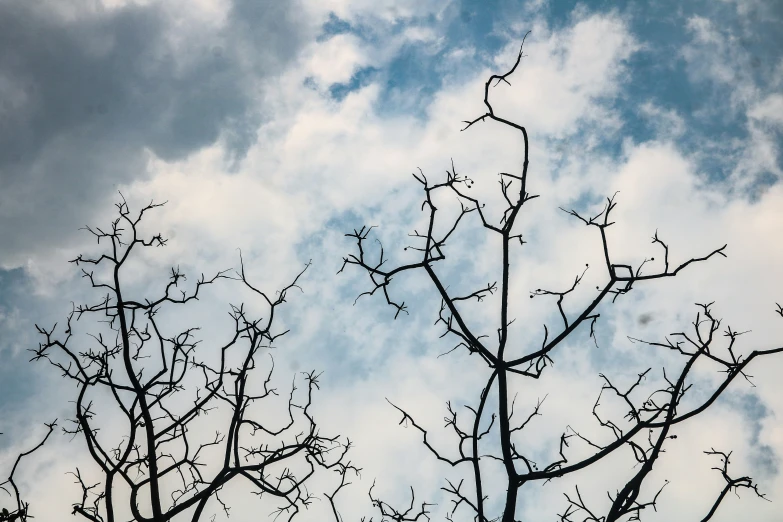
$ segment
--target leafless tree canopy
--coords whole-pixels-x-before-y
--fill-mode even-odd
[[[650,485],[648,479],[676,425],[690,420],[711,406],[737,377],[747,378],[746,369],[754,359],[782,352],[783,348],[761,349],[742,355],[736,342],[741,333],[728,328],[721,330],[721,321],[713,316],[711,304],[700,304],[691,331],[674,333],[664,341],[631,340],[678,354],[680,365],[664,368],[660,387],[644,393],[640,385],[653,370],[641,368],[636,381],[619,385],[602,374],[604,382],[591,414],[606,436],[600,440],[567,426],[560,436],[556,452],[544,463],[537,463],[517,439],[543,412],[543,398],[526,416],[515,410],[510,386],[513,380],[542,379],[562,350],[563,343],[581,330],[588,331],[597,346],[596,327],[601,311],[637,286],[680,275],[698,264],[725,255],[726,245],[678,264],[670,262],[669,247],[656,233],[651,240],[663,252],[660,259],[649,258],[636,266],[616,261],[607,239],[617,196],[608,197],[602,210],[595,215],[585,215],[575,210],[560,209],[594,233],[603,253],[604,283],[596,288],[596,295],[579,313],[567,313],[563,304],[583,279],[585,272],[576,275],[564,289],[534,289],[529,296],[553,300],[560,321],[555,327],[544,325],[540,346],[527,347],[521,355],[509,356],[510,280],[512,259],[524,255],[525,242],[516,222],[535,196],[529,192],[529,144],[527,128],[496,113],[489,97],[492,87],[507,83],[523,59],[522,48],[512,68],[504,74],[490,76],[484,88],[485,113],[466,122],[463,130],[472,132],[482,122],[496,122],[521,136],[523,159],[520,173],[500,173],[500,188],[505,205],[498,223],[490,219],[486,205],[470,195],[471,179],[451,168],[444,181],[434,182],[421,173],[414,175],[424,193],[423,209],[427,223],[425,231],[411,234],[415,243],[405,248],[421,253],[418,261],[392,267],[381,246],[379,250],[370,242],[372,227],[364,227],[346,235],[356,242],[356,251],[344,258],[343,270],[350,265],[368,273],[371,287],[361,295],[382,295],[397,317],[409,310],[390,288],[395,276],[416,271],[425,273],[441,300],[436,323],[457,342],[455,347],[478,356],[471,359],[485,368],[487,378],[474,403],[466,406],[467,423],[449,402],[445,426],[454,432],[457,442],[453,449],[436,448],[428,434],[432,423],[413,418],[405,409],[392,403],[404,422],[422,433],[423,443],[435,458],[465,472],[466,480],[448,481],[442,489],[453,499],[449,517],[459,514],[480,522],[514,522],[520,491],[588,468],[614,454],[628,457],[629,480],[609,487],[609,509],[599,510],[605,499],[584,498],[578,488],[565,495],[565,504],[556,515],[561,522],[635,520],[664,500],[664,483]],[[437,267],[447,260],[447,243],[457,235],[460,225],[475,218],[486,232],[499,238],[497,257],[503,270],[499,281],[459,295],[439,276]],[[686,382],[696,364],[705,360],[717,365],[725,375],[706,400],[690,408],[681,406],[690,385]],[[743,488],[764,497],[751,477],[736,478],[729,470],[729,452],[705,448],[706,453],[715,457],[717,470],[727,482],[702,520],[710,520],[728,493]],[[499,298],[496,340],[480,334],[463,310],[468,301],[481,301],[492,294]],[[379,499],[374,499],[385,520],[406,521],[429,519],[428,503],[396,508]],[[444,224],[436,202],[448,200],[447,195],[459,203],[457,218]],[[615,419],[602,410],[602,401],[620,400],[626,411],[625,419]],[[490,491],[486,484],[493,463],[499,465],[504,487]],[[587,457],[575,457],[573,450],[577,444],[590,451]],[[502,506],[496,513],[489,506]]]
[[[277,390],[272,383],[273,362],[268,348],[286,332],[274,329],[274,319],[302,274],[273,295],[254,287],[246,276],[244,262],[235,274],[224,270],[208,278],[202,275],[190,291],[183,289],[186,278],[179,268],[172,268],[168,282],[156,296],[134,297],[125,282],[129,258],[140,249],[165,246],[166,240],[159,234],[142,238],[138,225],[147,212],[161,205],[150,203],[134,216],[124,199],[117,205],[118,216],[107,229],[87,227],[104,251],[93,256],[80,255],[72,261],[92,287],[105,295],[93,304],[75,305],[63,326],[37,329],[43,338],[33,358],[48,361],[76,386],[75,413],[65,432],[83,440],[102,477],[96,481],[77,467],[72,474],[82,496],[73,505],[73,513],[93,522],[128,520],[164,522],[180,515],[198,521],[209,504],[228,515],[231,507],[222,501],[221,493],[229,483],[244,481],[275,519],[291,520],[316,497],[306,486],[318,469],[340,473],[345,484],[345,471],[359,471],[344,460],[351,443],[338,436],[322,435],[310,410],[319,375],[312,372],[297,376],[288,390]],[[264,317],[252,317],[242,305],[229,307],[234,334],[221,345],[200,346],[197,325],[174,333],[164,315],[170,308],[185,307],[200,297],[205,287],[224,279],[239,282],[262,302],[266,309]],[[333,508],[334,492],[326,493]],[[20,501],[17,512],[27,509]]]
[[[102,251],[72,259],[90,288],[103,296],[89,304],[75,304],[62,326],[36,327],[42,339],[32,359],[48,362],[75,386],[73,415],[62,431],[83,444],[92,459],[71,472],[78,494],[71,513],[92,522],[199,520],[208,513],[232,511],[225,499],[230,484],[245,485],[268,511],[258,516],[291,521],[321,495],[327,518],[342,522],[335,499],[361,471],[346,458],[352,443],[340,435],[322,435],[311,409],[320,378],[315,372],[297,374],[285,389],[275,387],[270,347],[287,332],[275,328],[274,320],[309,264],[291,282],[272,295],[251,284],[240,253],[240,270],[200,277],[189,289],[180,267],[172,268],[167,282],[155,292],[141,292],[133,282],[131,260],[142,250],[167,245],[161,234],[144,235],[139,223],[160,204],[150,203],[134,215],[123,197],[116,206],[118,215],[106,229],[86,227]],[[747,369],[754,359],[783,352],[783,347],[743,351],[738,340],[743,333],[721,325],[710,304],[699,304],[691,327],[661,340],[628,339],[667,354],[669,363],[654,382],[658,369],[640,367],[636,378],[620,384],[605,374],[590,414],[597,435],[568,426],[552,442],[555,450],[543,461],[519,440],[546,411],[545,396],[523,413],[516,404],[517,383],[543,379],[576,336],[587,334],[598,350],[597,322],[603,313],[637,286],[678,275],[714,258],[726,257],[726,244],[680,263],[671,262],[668,244],[655,232],[651,241],[662,255],[635,264],[619,262],[608,243],[616,194],[593,216],[574,209],[560,209],[594,235],[602,254],[602,281],[584,307],[574,314],[572,303],[588,266],[559,289],[532,289],[528,298],[554,304],[555,323],[544,325],[540,344],[519,348],[511,338],[511,265],[526,252],[519,216],[537,196],[528,192],[529,142],[527,128],[496,113],[489,98],[492,88],[509,81],[523,59],[522,49],[507,73],[489,76],[484,88],[485,113],[464,122],[464,131],[474,132],[479,123],[497,123],[521,136],[523,160],[519,173],[500,173],[501,207],[498,220],[469,190],[474,181],[452,168],[441,181],[430,180],[421,171],[413,176],[422,187],[426,229],[411,234],[417,261],[391,266],[383,249],[370,240],[373,227],[363,227],[346,235],[356,242],[356,251],[344,258],[342,269],[359,269],[369,275],[370,287],[359,296],[381,296],[398,317],[409,310],[391,289],[394,277],[413,272],[425,274],[440,300],[435,322],[454,343],[453,349],[467,352],[487,380],[464,409],[446,403],[445,429],[456,438],[455,447],[445,448],[432,437],[432,422],[414,418],[405,408],[389,401],[404,425],[417,430],[434,458],[451,466],[461,479],[447,479],[442,488],[450,500],[447,519],[514,522],[520,507],[520,492],[608,461],[610,455],[626,459],[626,475],[608,487],[609,502],[570,489],[552,515],[562,522],[635,521],[665,500],[665,485],[651,473],[680,426],[707,410],[738,377],[750,381]],[[447,260],[448,247],[470,221],[497,240],[500,279],[465,292],[451,287],[438,270]],[[198,324],[179,329],[171,314],[195,304],[210,285],[226,280],[254,296],[266,311],[258,317],[241,305],[230,305],[228,316],[233,333],[219,343],[201,343]],[[704,448],[725,483],[701,518],[710,521],[729,493],[746,490],[765,500],[755,480],[730,471],[731,452],[726,448]],[[376,495],[374,483],[368,496],[381,522],[421,522],[429,519],[433,505],[410,488],[410,503],[400,507]],[[33,519],[14,477],[22,460],[43,446],[56,427],[53,421],[37,444],[18,455],[1,488],[11,502],[0,510],[0,522]],[[491,300],[498,303],[493,336],[484,335],[465,311],[468,304]],[[711,391],[694,399],[689,392],[697,364],[716,365],[722,373]],[[310,490],[317,473],[331,478],[332,488],[315,493]],[[458,202],[454,218],[437,205],[448,200]],[[606,409],[609,402],[621,405],[624,417]],[[782,305],[774,311],[783,318]]]

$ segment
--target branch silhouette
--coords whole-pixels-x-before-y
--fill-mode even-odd
[[[0,483],[0,489],[12,498],[13,504],[10,510],[6,507],[0,508],[0,522],[11,521],[25,522],[29,519],[33,518],[29,513],[29,503],[24,500],[21,494],[14,477],[22,459],[38,451],[48,440],[57,424],[57,420],[50,423],[45,424],[47,431],[43,438],[32,448],[17,455],[8,477],[6,480]]]
[[[589,334],[597,348],[596,328],[603,311],[638,286],[667,278],[680,277],[701,264],[726,255],[727,244],[673,264],[670,249],[656,230],[651,242],[663,251],[663,259],[647,258],[635,265],[618,260],[609,245],[608,238],[618,194],[607,197],[603,209],[591,216],[573,209],[560,209],[596,233],[602,259],[603,282],[596,288],[597,294],[575,313],[565,307],[591,267],[587,266],[558,290],[538,288],[529,292],[529,299],[554,300],[559,324],[545,325],[541,346],[528,349],[521,355],[509,356],[512,261],[518,255],[512,246],[527,244],[518,228],[519,217],[536,196],[529,192],[529,137],[525,126],[497,114],[491,99],[492,89],[502,84],[509,85],[524,56],[522,46],[510,70],[489,76],[484,88],[485,113],[464,122],[463,132],[475,129],[478,123],[495,122],[521,136],[522,164],[519,174],[499,173],[502,204],[497,221],[490,220],[487,205],[468,194],[474,180],[457,172],[453,160],[444,180],[434,183],[420,171],[412,176],[422,185],[425,231],[411,233],[414,243],[404,249],[416,253],[419,259],[399,265],[392,264],[379,241],[371,236],[375,227],[361,227],[345,235],[356,244],[356,250],[344,257],[340,273],[350,267],[368,275],[370,288],[358,297],[381,294],[394,311],[395,320],[408,309],[393,290],[393,279],[407,273],[423,273],[441,302],[435,324],[443,328],[443,335],[455,339],[455,347],[441,356],[460,350],[481,356],[473,359],[487,377],[474,405],[465,406],[470,416],[470,427],[460,427],[456,411],[449,402],[445,426],[456,435],[456,447],[450,452],[433,444],[426,421],[415,419],[399,404],[390,403],[402,417],[401,423],[420,432],[426,447],[436,459],[464,472],[466,477],[458,482],[448,480],[443,489],[453,500],[449,518],[459,512],[479,522],[516,520],[520,490],[589,468],[612,455],[630,455],[630,477],[609,492],[609,503],[584,497],[578,486],[573,494],[566,494],[567,508],[558,516],[561,522],[639,520],[643,513],[656,510],[666,496],[666,480],[651,484],[652,469],[663,456],[666,444],[677,437],[672,429],[708,409],[738,376],[750,380],[745,370],[753,360],[783,352],[783,347],[750,351],[746,356],[738,355],[735,342],[740,334],[728,328],[724,334],[729,343],[719,349],[715,334],[721,325],[709,304],[699,304],[692,332],[671,334],[677,341],[632,341],[679,354],[680,364],[663,368],[660,386],[643,396],[643,384],[653,375],[651,368],[641,370],[636,381],[623,388],[602,373],[603,383],[591,415],[606,436],[600,440],[568,426],[554,443],[558,451],[548,461],[537,464],[518,436],[535,424],[535,419],[546,414],[542,398],[525,418],[516,420],[511,389],[512,382],[543,378],[567,341],[589,326]],[[473,291],[457,294],[438,273],[438,267],[447,262],[449,250],[446,243],[459,235],[463,223],[475,218],[483,231],[500,239],[496,257],[502,270],[499,280]],[[703,402],[687,408],[683,405],[694,366],[702,360],[719,365],[725,375]],[[471,325],[467,302],[479,303],[491,295],[498,295],[497,343]],[[725,461],[720,470],[727,482],[705,521],[716,511],[728,492],[747,487],[762,496],[749,476],[733,480],[727,473],[728,454],[711,451]],[[490,491],[487,485],[490,461],[499,464],[502,492]],[[610,398],[626,408],[625,420],[615,419],[601,404]],[[443,218],[434,201],[456,201],[457,218]],[[571,446],[580,444],[588,455],[577,457]],[[783,315],[779,304],[776,313]]]
[[[296,289],[309,263],[286,285],[271,295],[250,282],[241,252],[238,271],[221,270],[208,277],[202,274],[190,289],[185,288],[187,277],[179,267],[171,268],[168,281],[156,295],[134,298],[134,289],[125,282],[133,254],[142,249],[167,245],[161,233],[142,238],[139,225],[146,213],[161,206],[152,202],[133,215],[124,198],[116,205],[119,216],[106,228],[85,228],[105,250],[97,256],[78,255],[73,261],[92,288],[104,293],[102,298],[91,304],[74,305],[62,328],[36,326],[42,339],[32,358],[50,363],[77,387],[74,416],[63,431],[83,441],[102,478],[91,481],[78,467],[72,474],[82,496],[73,506],[72,513],[93,522],[113,522],[130,518],[142,522],[164,522],[178,518],[201,519],[208,507],[228,515],[231,509],[220,495],[228,483],[243,482],[268,506],[270,516],[291,521],[317,497],[306,487],[319,470],[343,474],[340,490],[345,484],[345,473],[359,471],[345,459],[351,443],[338,435],[322,434],[311,410],[320,375],[313,371],[298,373],[286,392],[273,385],[274,360],[270,348],[288,332],[275,329],[275,320],[291,291]],[[201,325],[176,330],[171,321],[173,312],[203,298],[205,288],[223,280],[240,284],[266,308],[262,318],[251,314],[243,304],[230,305],[228,316],[234,332],[221,344],[202,345],[197,337]],[[84,335],[76,335],[86,321],[93,328]]]

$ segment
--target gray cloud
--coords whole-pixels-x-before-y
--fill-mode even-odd
[[[0,265],[19,266],[42,242],[62,244],[91,216],[94,207],[109,207],[116,185],[145,175],[144,147],[166,160],[175,160],[214,142],[222,132],[229,136],[230,155],[240,157],[253,141],[261,109],[257,104],[257,80],[279,73],[305,43],[307,25],[296,20],[289,2],[235,0],[227,26],[211,34],[189,34],[173,48],[169,37],[175,22],[161,5],[131,6],[65,20],[21,0],[0,3],[0,219]]]

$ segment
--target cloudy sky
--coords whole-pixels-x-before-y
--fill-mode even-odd
[[[73,390],[53,368],[27,362],[37,341],[34,324],[51,326],[70,310],[70,303],[93,299],[69,259],[98,247],[80,227],[109,223],[121,190],[133,208],[152,200],[169,202],[146,218],[149,226],[170,239],[168,247],[144,255],[127,277],[139,288],[154,288],[172,264],[193,275],[237,266],[239,247],[257,286],[274,291],[313,261],[280,319],[291,332],[276,348],[277,372],[284,386],[298,370],[324,371],[317,412],[324,429],[348,435],[357,445],[352,460],[365,471],[343,498],[346,521],[373,514],[365,492],[374,479],[385,496],[405,502],[409,485],[441,516],[449,500],[438,489],[447,473],[423,452],[417,432],[403,427],[385,397],[416,412],[437,432],[448,402],[476,401],[484,375],[474,359],[438,356],[454,344],[434,326],[439,302],[423,277],[398,278],[392,292],[410,304],[410,315],[398,317],[378,299],[353,300],[369,286],[357,270],[337,275],[343,257],[355,247],[343,234],[373,224],[393,262],[406,259],[407,234],[420,222],[421,188],[410,175],[420,169],[434,181],[453,165],[476,181],[475,195],[496,203],[498,172],[519,172],[522,148],[515,133],[488,122],[461,133],[462,121],[482,114],[483,81],[512,65],[526,32],[525,56],[512,82],[493,91],[498,112],[526,126],[531,137],[529,190],[539,195],[520,222],[528,243],[518,251],[512,281],[517,344],[539,343],[543,323],[558,320],[553,302],[526,299],[535,288],[567,286],[601,252],[597,236],[557,208],[599,209],[604,197],[620,191],[610,239],[619,262],[635,264],[660,253],[649,241],[655,230],[670,243],[672,261],[699,256],[727,242],[727,258],[713,259],[664,282],[648,284],[602,311],[598,349],[586,338],[574,339],[545,380],[518,388],[527,405],[550,393],[538,427],[525,442],[546,456],[567,424],[588,427],[603,373],[627,379],[652,365],[627,336],[653,340],[691,328],[698,302],[715,302],[714,313],[742,335],[742,351],[782,346],[783,319],[773,311],[783,300],[783,37],[783,3],[772,0],[621,2],[417,0],[0,0],[0,433],[0,461],[4,466],[54,418],[67,419]],[[723,483],[704,449],[734,450],[731,470],[754,477],[771,504],[747,494],[729,497],[714,520],[778,520],[783,504],[783,356],[751,367],[755,388],[738,380],[713,410],[684,427],[668,447],[655,480],[669,479],[658,513],[645,513],[645,520],[701,520]],[[64,473],[80,463],[81,441],[59,435],[19,473],[38,521],[61,520],[80,493]],[[620,486],[609,468],[522,494],[518,514],[523,520],[553,520],[565,507],[563,492],[593,485],[598,508]],[[493,279],[498,250],[469,226],[442,270],[450,284],[478,287]],[[230,286],[217,288],[183,319],[202,326],[205,343],[218,340],[236,291]],[[258,512],[254,497],[238,493],[232,520],[252,520]],[[492,332],[493,302],[475,310],[475,324]],[[706,389],[715,381],[715,368],[705,368],[696,381]]]

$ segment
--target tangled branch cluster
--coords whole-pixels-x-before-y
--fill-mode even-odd
[[[286,332],[273,329],[276,315],[308,266],[273,296],[258,289],[248,280],[240,253],[240,269],[233,274],[223,270],[208,278],[202,274],[190,292],[182,288],[187,276],[178,268],[172,268],[167,284],[156,298],[133,299],[123,284],[123,273],[134,250],[167,244],[160,233],[149,238],[139,237],[139,225],[145,213],[161,205],[150,203],[133,217],[124,198],[117,206],[119,215],[108,229],[86,228],[106,249],[100,256],[79,256],[72,261],[92,287],[106,293],[94,304],[74,305],[62,329],[37,327],[42,339],[33,359],[48,361],[76,385],[75,416],[64,430],[70,435],[83,438],[94,463],[101,469],[102,481],[88,482],[78,468],[72,474],[81,491],[81,499],[73,505],[73,513],[93,522],[112,522],[130,517],[141,522],[165,522],[187,511],[192,520],[199,520],[210,500],[228,516],[230,508],[221,498],[221,491],[232,481],[248,482],[258,497],[271,500],[273,517],[291,520],[316,497],[305,485],[319,468],[343,474],[359,471],[345,460],[351,443],[341,437],[322,435],[312,414],[313,393],[319,388],[318,374],[309,371],[294,379],[281,412],[275,419],[273,401],[281,392],[271,384],[274,365],[269,349]],[[171,333],[160,312],[198,300],[205,287],[223,279],[238,281],[265,304],[266,314],[263,318],[251,316],[242,305],[231,305],[229,316],[235,333],[220,346],[204,348],[196,338],[197,326]],[[77,323],[91,317],[106,331],[76,337]],[[200,421],[207,415],[217,417],[211,436]],[[269,359],[268,370],[262,373],[263,360]]]
[[[607,376],[591,414],[608,436],[607,441],[592,440],[569,426],[561,433],[557,453],[547,463],[537,464],[516,438],[541,412],[543,399],[524,420],[514,419],[514,401],[510,392],[512,379],[542,379],[567,338],[586,327],[597,347],[596,330],[600,304],[611,304],[640,284],[677,276],[692,266],[725,254],[726,245],[678,264],[671,264],[669,247],[656,232],[651,241],[663,250],[663,260],[645,259],[637,266],[616,261],[608,243],[608,229],[613,225],[612,212],[617,204],[615,195],[607,198],[604,208],[591,217],[574,210],[560,209],[597,233],[603,255],[604,281],[588,304],[575,314],[567,314],[564,303],[583,280],[587,266],[565,290],[535,289],[528,296],[554,298],[560,326],[545,326],[541,344],[518,357],[509,357],[509,311],[512,246],[527,244],[515,225],[526,204],[539,196],[528,193],[529,140],[526,128],[497,114],[490,101],[490,88],[509,81],[524,57],[521,48],[513,67],[503,75],[491,75],[484,87],[485,114],[465,122],[465,131],[486,120],[496,122],[521,134],[524,157],[520,174],[500,173],[499,185],[505,206],[497,223],[488,218],[485,205],[468,193],[474,181],[450,167],[445,180],[434,184],[420,172],[414,175],[425,193],[422,207],[427,219],[426,232],[410,234],[417,243],[406,248],[421,254],[417,261],[391,267],[381,245],[377,258],[367,243],[373,227],[363,227],[345,235],[356,243],[356,251],[344,258],[342,271],[351,265],[368,274],[371,288],[358,297],[380,294],[395,311],[395,319],[408,308],[391,293],[391,283],[396,276],[415,271],[424,272],[442,301],[436,322],[457,342],[453,349],[479,355],[489,376],[474,405],[467,405],[468,423],[462,428],[450,402],[445,424],[456,437],[456,450],[450,454],[433,446],[426,428],[402,408],[393,404],[406,424],[422,433],[424,446],[439,460],[459,469],[468,468],[473,488],[449,481],[442,489],[453,498],[449,518],[462,509],[478,522],[515,522],[520,489],[580,471],[600,462],[624,448],[631,448],[633,475],[611,495],[608,509],[600,514],[576,489],[575,495],[566,495],[567,506],[559,517],[562,522],[638,520],[644,510],[655,509],[666,483],[660,484],[650,498],[640,494],[667,441],[676,437],[671,429],[708,409],[738,376],[748,377],[745,370],[754,359],[782,352],[783,348],[756,350],[742,357],[734,345],[739,333],[727,328],[724,334],[729,340],[724,350],[717,349],[715,338],[721,322],[713,316],[710,304],[701,304],[691,334],[673,333],[673,341],[643,343],[679,354],[683,360],[678,369],[663,369],[664,386],[641,398],[635,392],[652,368],[645,369],[629,388],[619,388]],[[457,295],[438,274],[435,268],[446,260],[446,243],[470,216],[476,216],[484,230],[500,238],[501,279],[469,293]],[[705,401],[687,410],[680,405],[690,386],[685,382],[697,362],[703,360],[718,364],[726,375]],[[462,306],[465,301],[481,301],[497,292],[500,301],[496,342],[492,342],[471,326]],[[506,486],[498,515],[489,514],[486,461],[500,462]],[[725,487],[704,519],[710,520],[728,491],[746,488],[763,497],[750,478],[732,479],[728,472],[728,454],[710,449],[709,454],[722,457]],[[618,423],[601,412],[601,400],[609,393],[624,403],[630,425]],[[435,193],[456,199],[460,209],[455,221],[442,225]],[[573,458],[570,447],[577,440],[591,451],[586,458]],[[405,514],[382,503],[388,520],[400,520]]]

